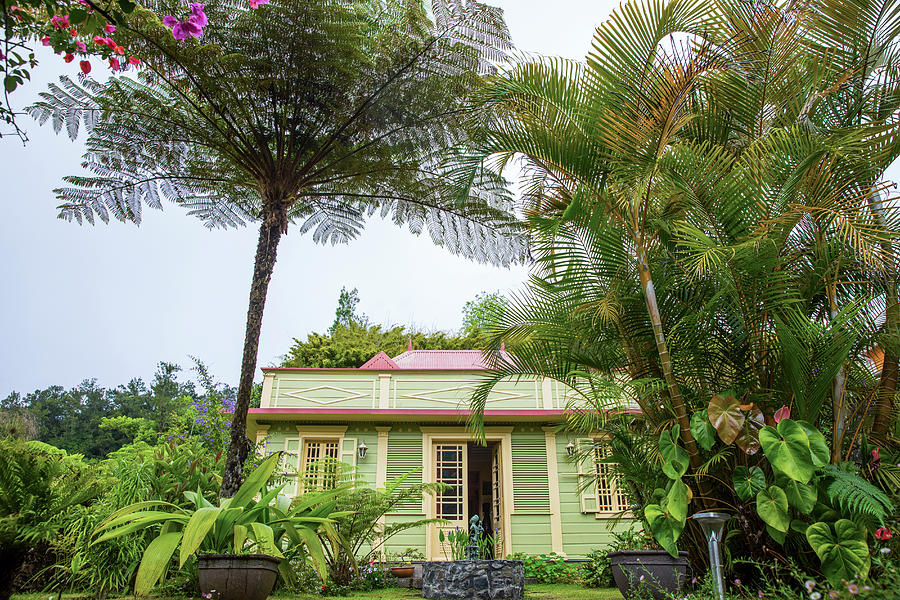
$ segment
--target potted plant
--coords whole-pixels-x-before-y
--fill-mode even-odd
[[[301,502],[291,509],[291,498],[280,495],[283,485],[271,490],[266,490],[266,483],[277,466],[279,455],[275,454],[266,459],[246,480],[233,497],[219,500],[218,507],[196,492],[184,492],[185,496],[193,506],[186,509],[165,501],[139,502],[117,511],[100,524],[95,532],[95,544],[159,525],[159,535],[149,543],[143,554],[135,579],[135,596],[145,596],[164,575],[177,548],[179,569],[193,554],[198,553],[199,586],[203,597],[212,600],[264,600],[270,593],[279,572],[288,582],[294,578],[289,561],[284,560],[284,550],[305,545],[307,555],[324,581],[325,563],[321,542],[315,532],[321,525],[345,514],[333,512],[336,497],[343,489],[305,494]]]
[[[650,592],[654,599],[661,600],[671,597],[679,592],[687,576],[688,566],[687,552],[681,551],[676,558],[659,546],[649,532],[643,529],[636,532],[632,530],[616,535],[612,551],[607,554],[611,571],[617,587],[622,595],[628,599],[633,588],[640,588]]]
[[[412,548],[407,548],[397,558],[398,564],[391,567],[391,573],[394,577],[403,578],[413,577],[415,568],[411,560],[423,560],[424,557],[419,550]]]

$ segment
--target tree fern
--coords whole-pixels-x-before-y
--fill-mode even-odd
[[[886,494],[854,472],[845,469],[835,465],[826,465],[823,469],[826,480],[824,488],[829,499],[835,508],[839,508],[855,517],[864,519],[871,518],[881,523],[893,509],[893,504]]]

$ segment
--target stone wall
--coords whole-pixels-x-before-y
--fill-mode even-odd
[[[423,564],[423,597],[429,599],[460,600],[518,600],[524,597],[524,569],[522,561],[510,560],[462,560],[464,561],[428,562]]]

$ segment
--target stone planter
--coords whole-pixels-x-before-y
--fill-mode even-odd
[[[414,573],[415,567],[411,565],[406,566],[396,566],[391,568],[391,573],[394,577],[403,578],[407,578],[412,577]]]
[[[422,597],[429,599],[462,600],[518,600],[524,597],[524,567],[522,561],[510,560],[461,560],[463,561],[429,562],[423,564],[423,580]]]
[[[643,550],[610,552],[608,556],[616,585],[623,596],[628,597],[630,590],[637,588],[645,589],[650,592],[655,600],[665,600],[680,591],[687,576],[688,567],[687,552],[679,552],[678,558],[673,558],[667,551]]]
[[[279,558],[261,554],[240,555],[220,554],[199,554],[198,559],[199,586],[202,594],[209,594],[212,600],[265,600],[270,594],[277,579]]]

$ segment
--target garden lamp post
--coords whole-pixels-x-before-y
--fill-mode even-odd
[[[705,511],[694,514],[692,518],[699,524],[707,540],[710,562],[710,570],[716,595],[720,600],[724,600],[724,569],[722,564],[721,547],[724,525],[731,517],[729,513],[713,511]]]

